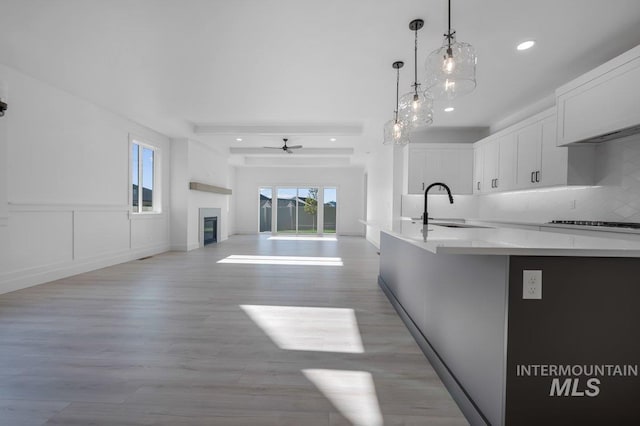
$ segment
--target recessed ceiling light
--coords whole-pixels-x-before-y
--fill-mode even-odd
[[[331,139],[330,137],[330,141],[332,142],[335,142],[337,139],[332,137]]]
[[[237,143],[238,142],[242,142],[243,139],[241,138],[236,138]]]
[[[453,107],[448,107],[443,110],[446,112],[450,112],[454,111],[455,108]]]
[[[535,41],[531,40],[528,40],[518,44],[517,49],[518,50],[520,51],[529,49],[535,45]]]

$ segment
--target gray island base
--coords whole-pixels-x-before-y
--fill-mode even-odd
[[[472,425],[636,425],[640,424],[640,380],[638,368],[640,361],[640,261],[636,256],[637,248],[623,243],[618,247],[610,241],[600,244],[597,238],[571,240],[570,247],[553,247],[554,256],[540,256],[542,235],[529,235],[532,231],[523,231],[520,236],[527,240],[536,240],[535,255],[531,255],[531,247],[513,245],[513,253],[486,254],[488,244],[477,239],[467,251],[454,247],[455,234],[438,234],[436,225],[432,243],[426,244],[393,233],[381,232],[379,284],[386,294]],[[524,299],[524,270],[542,271],[542,299]],[[589,244],[597,246],[597,257],[585,256]],[[437,240],[442,236],[446,252],[438,252]],[[579,256],[572,248],[579,247]],[[610,249],[611,257],[603,256]]]

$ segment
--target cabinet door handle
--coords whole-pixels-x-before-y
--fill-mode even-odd
[[[498,188],[499,186],[499,180],[497,177],[495,180],[495,188]]]
[[[494,181],[492,178],[491,183],[491,188],[495,187],[494,186]]]
[[[535,172],[531,172],[531,183],[535,183]]]
[[[422,182],[422,190],[426,189],[424,187],[424,182]]]
[[[477,185],[477,190],[480,190],[480,183],[478,180]]]
[[[540,171],[536,171],[535,174],[536,178],[536,182],[540,182]]]

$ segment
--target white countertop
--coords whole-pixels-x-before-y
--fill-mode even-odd
[[[386,231],[382,231],[436,254],[471,254],[494,255],[547,256],[580,256],[603,257],[640,257],[640,241],[632,241],[613,238],[604,238],[560,233],[497,227],[493,228],[451,228],[440,226],[435,222],[430,224],[426,243],[421,234],[422,225],[403,227],[403,234]]]

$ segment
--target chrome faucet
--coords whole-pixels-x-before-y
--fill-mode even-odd
[[[424,200],[423,226],[423,237],[426,242],[428,227],[428,211],[427,207],[428,203],[428,199],[427,194],[430,189],[435,186],[440,186],[444,188],[447,192],[449,199],[451,205],[454,201],[449,187],[445,184],[440,182],[435,182],[428,186],[425,191]]]

